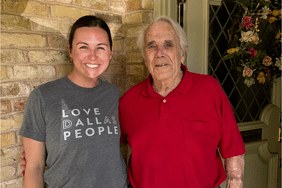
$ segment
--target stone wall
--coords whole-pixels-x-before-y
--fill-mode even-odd
[[[153,0],[1,0],[1,131],[1,180],[0,187],[17,188],[22,187],[23,180],[21,176],[20,159],[22,139],[18,134],[23,118],[23,114],[27,99],[33,88],[41,84],[67,75],[72,69],[72,64],[67,52],[67,40],[69,28],[74,21],[81,16],[91,14],[102,18],[108,23],[112,33],[114,44],[114,55],[109,68],[101,77],[102,79],[110,82],[119,87],[121,95],[132,86],[143,80],[147,73],[141,56],[136,46],[136,41],[137,31],[153,19]]]

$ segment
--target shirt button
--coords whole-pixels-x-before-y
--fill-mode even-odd
[[[164,98],[163,103],[166,103],[166,99],[165,100]]]

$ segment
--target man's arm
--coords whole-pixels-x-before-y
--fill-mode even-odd
[[[227,188],[243,188],[244,172],[244,162],[245,164],[244,154],[242,155],[236,156],[229,158],[225,159],[225,168],[227,179],[226,177],[227,184]]]
[[[43,142],[36,141],[32,139],[24,137],[23,136],[23,141],[25,153],[26,165],[24,179],[24,187],[27,188],[44,188],[43,174],[45,165],[45,143]]]

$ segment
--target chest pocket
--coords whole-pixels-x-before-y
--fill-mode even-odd
[[[185,149],[189,151],[192,151],[192,153],[203,154],[207,154],[207,152],[216,152],[217,148],[219,142],[221,137],[220,136],[219,129],[214,126],[213,126],[208,122],[191,121],[187,120],[183,120],[183,127],[182,125],[185,145]]]

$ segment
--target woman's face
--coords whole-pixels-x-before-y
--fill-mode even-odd
[[[72,44],[72,49],[68,46],[70,56],[73,60],[74,65],[74,69],[71,75],[74,80],[76,84],[83,86],[83,83],[97,81],[99,76],[106,70],[109,65],[109,61],[111,60],[113,54],[108,38],[107,32],[99,27],[82,27],[75,30],[74,38]]]

